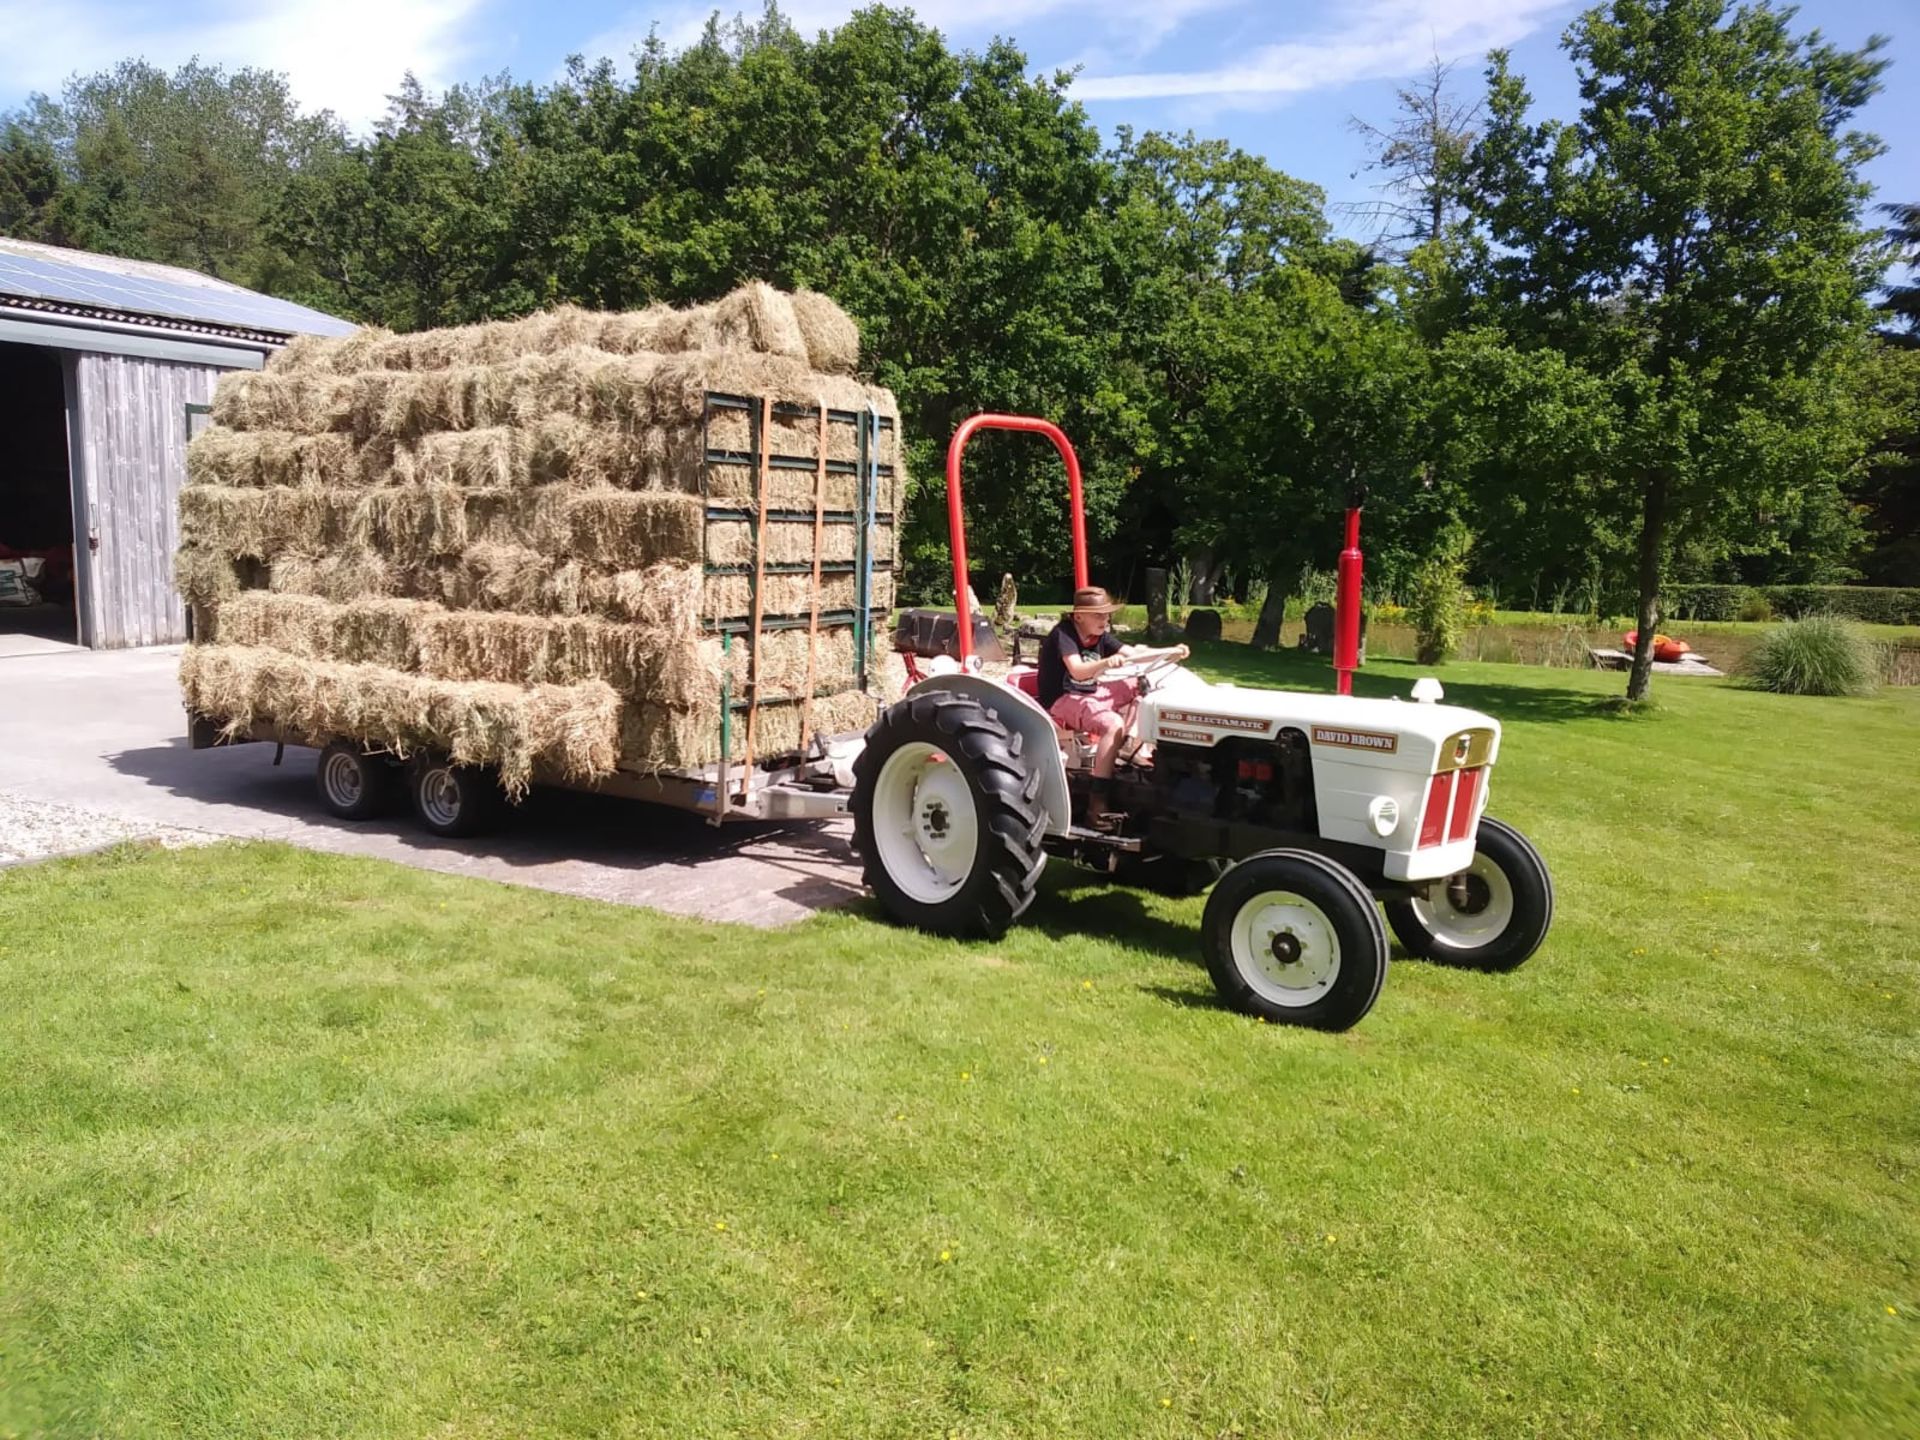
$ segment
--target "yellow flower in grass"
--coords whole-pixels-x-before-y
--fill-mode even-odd
[[[715,1221],[713,1227],[716,1232],[725,1232],[728,1228],[726,1221]]]
[[[939,1263],[944,1264],[952,1263],[952,1254],[950,1250],[943,1250],[939,1253]]]

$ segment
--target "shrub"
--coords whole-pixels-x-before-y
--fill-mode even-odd
[[[1727,584],[1678,584],[1665,587],[1661,595],[1664,609],[1671,618],[1695,621],[1719,621],[1741,619],[1768,619],[1777,614],[1795,618],[1817,614],[1828,614],[1874,623],[1920,626],[1920,588],[1801,584],[1758,587]]]
[[[1874,623],[1905,625],[1920,624],[1920,588],[1813,585],[1783,585],[1764,587],[1760,592],[1778,613],[1793,617],[1825,614]]]
[[[1833,696],[1862,694],[1873,689],[1879,669],[1877,652],[1853,624],[1834,616],[1816,615],[1782,624],[1764,637],[1748,662],[1752,682],[1760,688],[1784,694]]]
[[[1688,584],[1666,586],[1660,595],[1665,609],[1672,618],[1695,621],[1722,621],[1735,619],[1742,604],[1754,593],[1749,587],[1729,584]]]
[[[1420,566],[1414,576],[1411,613],[1416,632],[1416,659],[1420,664],[1441,665],[1457,650],[1465,626],[1468,596],[1464,581],[1466,562],[1473,538],[1465,528],[1454,523],[1441,532],[1435,551]]]

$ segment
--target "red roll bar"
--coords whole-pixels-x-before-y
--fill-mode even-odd
[[[958,427],[950,443],[946,463],[949,520],[961,662],[965,664],[972,656],[972,622],[961,481],[961,458],[966,445],[977,431],[989,429],[1039,433],[1051,440],[1065,464],[1069,485],[1071,528],[1075,587],[1089,585],[1081,470],[1075,452],[1065,434],[1053,423],[1036,417],[990,413],[971,416]]]

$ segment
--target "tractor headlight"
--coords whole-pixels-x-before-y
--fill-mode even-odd
[[[1392,834],[1399,824],[1400,810],[1397,800],[1390,796],[1382,795],[1373,798],[1368,807],[1369,820],[1376,833],[1383,838]]]

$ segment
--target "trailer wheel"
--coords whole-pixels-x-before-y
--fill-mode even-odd
[[[466,838],[482,832],[492,825],[503,797],[494,773],[479,767],[457,765],[449,760],[435,757],[418,760],[411,771],[411,797],[416,818],[427,831],[442,838]]]
[[[1535,848],[1517,829],[1489,816],[1479,822],[1474,860],[1466,870],[1433,885],[1425,898],[1388,900],[1385,909],[1395,935],[1415,957],[1486,971],[1507,971],[1517,968],[1537,950],[1551,927],[1554,904],[1551,876]]]
[[[1323,856],[1300,850],[1274,850],[1252,856],[1229,869],[1213,889],[1202,920],[1207,967],[1222,998],[1236,1008],[1272,1021],[1335,1031],[1349,1029],[1368,1013],[1381,991],[1388,969],[1387,936],[1371,894],[1352,872]]]
[[[396,796],[395,773],[386,760],[368,754],[358,744],[336,738],[322,750],[315,771],[316,788],[323,806],[335,817],[355,821],[376,818],[388,810]]]
[[[957,693],[934,691],[910,696],[883,712],[870,731],[854,768],[855,846],[863,861],[865,882],[893,918],[941,935],[998,937],[1030,906],[1046,860],[1039,772],[1022,757],[1020,740],[978,700]]]

